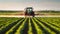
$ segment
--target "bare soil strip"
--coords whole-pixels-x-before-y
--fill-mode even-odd
[[[26,17],[24,16],[26,15],[0,15],[0,17]],[[60,15],[35,15],[35,17],[60,17]],[[26,16],[27,17],[33,17],[31,16]]]

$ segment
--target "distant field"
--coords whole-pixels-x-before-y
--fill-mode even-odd
[[[0,15],[12,15],[19,14],[23,14],[25,12],[21,11],[0,11]]]
[[[60,15],[60,11],[34,11],[35,14],[43,15],[47,14],[54,15]],[[8,15],[6,14],[11,15],[22,14],[24,14],[24,11],[0,11],[0,15]]]
[[[34,11],[35,17],[60,17],[60,11]],[[25,17],[25,12],[23,11],[0,11],[0,17]]]
[[[0,17],[0,34],[60,34],[60,17],[35,17],[29,18],[31,17],[27,18],[20,18],[22,17],[18,18],[12,17],[11,18],[7,17],[9,18],[5,17]]]

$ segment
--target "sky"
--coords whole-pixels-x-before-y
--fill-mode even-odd
[[[33,7],[35,11],[36,10],[60,10],[60,0],[0,0],[0,10],[23,10],[27,7]]]

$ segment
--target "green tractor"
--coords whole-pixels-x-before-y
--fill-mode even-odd
[[[35,15],[32,7],[27,7],[25,10],[25,16],[33,16],[34,18]]]

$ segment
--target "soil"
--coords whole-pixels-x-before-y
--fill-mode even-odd
[[[21,15],[0,15],[0,17],[31,17],[33,16],[29,16]],[[60,17],[60,15],[35,15],[35,17]]]

